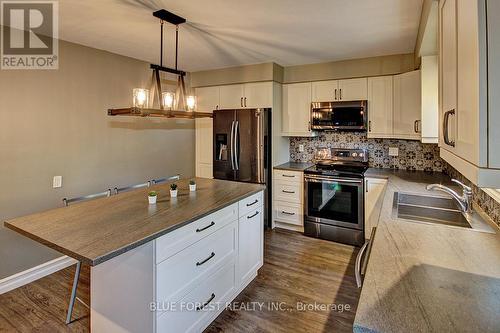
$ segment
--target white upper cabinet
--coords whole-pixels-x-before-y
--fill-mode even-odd
[[[381,77],[374,77],[368,78],[368,117],[369,121],[368,126],[368,138],[378,138],[391,137],[393,133],[393,76],[383,76]]]
[[[312,102],[327,102],[336,101],[338,98],[338,80],[331,80],[329,81],[320,81],[312,82]]]
[[[350,101],[359,100],[366,100],[368,95],[367,90],[368,89],[367,82],[367,78],[355,78],[357,79],[333,80],[312,82],[312,102]]]
[[[244,108],[244,84],[236,84],[234,85],[228,85],[220,86],[220,109],[229,109]]]
[[[367,82],[367,78],[358,78],[354,79],[339,80],[338,89],[338,101],[346,101],[363,100],[367,100],[368,90]]]
[[[311,89],[311,82],[302,83],[284,84],[283,87],[282,103],[283,107],[282,122],[282,136],[312,136],[316,135],[310,128]]]
[[[438,59],[437,55],[421,56],[421,91],[422,95],[421,102],[421,121],[419,130],[421,135],[421,141],[424,143],[438,143],[439,137],[439,130],[438,126],[439,120],[439,104],[438,71],[439,73]]]
[[[219,109],[219,101],[220,87],[216,86],[211,87],[204,87],[195,89],[196,99],[196,107],[197,111],[202,112],[211,112],[215,110]]]
[[[480,129],[480,113],[487,114],[486,98],[480,100],[480,88],[482,77],[481,69],[479,66],[481,56],[486,57],[486,52],[479,52],[479,47],[478,1],[474,0],[457,0],[457,113],[456,124],[455,153],[464,159],[478,166],[482,167],[487,166],[487,159],[486,142],[487,136],[479,133],[480,130],[487,131],[486,127]],[[481,59],[482,63],[486,64],[486,59]],[[478,150],[484,148],[484,154]],[[484,105],[480,105],[483,101]]]
[[[255,83],[250,83],[220,86],[220,105],[221,109],[257,108],[272,107],[273,101],[273,87],[272,82],[259,82]]]
[[[456,135],[455,130],[455,125],[457,106],[457,47],[456,40],[457,36],[456,21],[456,0],[445,0],[440,3],[440,72],[440,97],[441,95],[440,120],[441,126],[444,130],[440,132],[440,147],[454,152]]]
[[[413,139],[420,140],[421,124],[421,91],[420,70],[409,72],[394,76],[393,81],[393,96],[394,100],[393,109],[393,132],[395,137],[400,138]]]
[[[500,188],[500,162],[498,144],[500,143],[499,118],[500,110],[497,103],[491,103],[498,95],[498,78],[500,74],[499,53],[500,37],[498,33],[498,25],[500,6],[498,1],[484,0],[442,0],[439,7],[440,73],[440,137],[441,157],[471,181],[480,187]]]
[[[272,107],[273,103],[273,82],[259,82],[255,83],[248,83],[244,85],[244,98],[243,102],[245,108],[259,108]]]

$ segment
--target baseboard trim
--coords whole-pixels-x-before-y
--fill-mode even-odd
[[[46,276],[65,268],[74,264],[78,261],[68,256],[62,256],[37,266],[21,272],[15,274],[6,278],[0,280],[0,294],[2,294],[22,286]]]

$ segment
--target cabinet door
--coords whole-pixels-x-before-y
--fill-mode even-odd
[[[328,102],[335,101],[339,100],[338,81],[334,80],[329,81],[322,81],[312,82],[312,102]]]
[[[456,137],[457,99],[457,48],[456,9],[456,0],[445,0],[440,3],[440,44],[441,66],[440,89],[441,97],[440,120],[440,146],[450,151],[454,151],[454,147],[444,142],[444,130],[447,129],[448,136],[450,141],[454,141]],[[448,117],[447,125],[443,122],[447,112],[450,114],[450,111],[454,111],[456,115]]]
[[[424,143],[438,143],[439,133],[439,129],[438,125],[439,119],[439,88],[438,77],[439,75],[438,56],[433,55],[429,56],[421,56],[421,90],[422,94],[421,117],[421,124],[420,128],[421,140]]]
[[[377,138],[391,137],[393,134],[393,76],[384,76],[382,77],[374,77],[368,78],[368,117],[369,121],[368,128],[368,138]]]
[[[368,96],[367,88],[368,90],[367,82],[367,78],[359,78],[355,79],[340,80],[338,86],[339,90],[338,91],[338,100],[344,101],[367,100],[367,94]]]
[[[220,91],[219,87],[215,86],[216,87],[204,87],[195,89],[196,99],[196,107],[197,111],[204,112],[211,112],[219,108],[219,95]]]
[[[244,84],[237,84],[231,85],[220,86],[220,109],[230,109],[243,108],[244,106],[243,102],[244,98]]]
[[[262,266],[263,262],[263,211],[262,206],[255,210],[243,215],[239,219],[239,236],[238,240],[239,244],[238,267],[238,272],[239,282],[242,283],[251,278],[254,272]]]
[[[393,132],[395,137],[405,139],[420,139],[421,103],[421,95],[420,72],[419,70],[393,76],[393,83],[394,87],[393,92],[394,96],[393,113]]]
[[[248,83],[244,85],[244,107],[251,108],[271,108],[273,103],[273,82],[259,82],[257,83]]]
[[[373,227],[377,226],[382,205],[383,201],[383,197],[387,183],[387,179],[366,178],[365,181],[365,238],[368,238]]]
[[[196,135],[195,144],[196,172],[197,177],[209,178],[213,178],[212,172],[213,166],[213,120],[210,118],[196,118],[195,121],[195,137]]]
[[[287,136],[313,136],[316,134],[310,130],[310,119],[311,97],[311,82],[288,84],[283,85],[283,106],[282,129],[282,135]]]
[[[486,103],[480,103],[480,94],[483,93],[487,86],[487,82],[481,82],[480,77],[487,76],[481,74],[479,64],[486,64],[485,53],[479,48],[486,46],[480,44],[478,36],[480,36],[479,23],[478,1],[462,0],[456,0],[457,12],[457,108],[455,146],[455,154],[467,161],[477,166],[487,167],[487,125],[481,128],[480,119],[480,114],[487,115],[487,108]],[[480,159],[480,147],[485,149]],[[485,58],[480,58],[481,54]]]

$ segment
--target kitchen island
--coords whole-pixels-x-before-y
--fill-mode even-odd
[[[263,262],[263,185],[196,178],[197,192],[189,192],[187,180],[178,181],[179,193],[177,198],[169,198],[169,184],[155,186],[14,219],[5,222],[5,226],[26,236],[91,266],[91,332],[173,332],[204,329],[224,308],[224,303],[232,300],[256,275]],[[150,190],[158,191],[158,202],[154,205],[148,205],[147,194]]]

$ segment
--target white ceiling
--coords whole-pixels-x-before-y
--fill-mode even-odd
[[[212,0],[60,0],[60,38],[66,40],[155,63],[159,63],[159,21],[151,15],[153,11],[163,8],[186,18],[189,22],[180,26],[180,41],[179,68],[192,71],[266,62],[275,62],[284,66],[402,53],[410,53],[414,51],[423,0]],[[167,23],[165,33],[167,61],[165,65],[173,66],[174,27]]]

